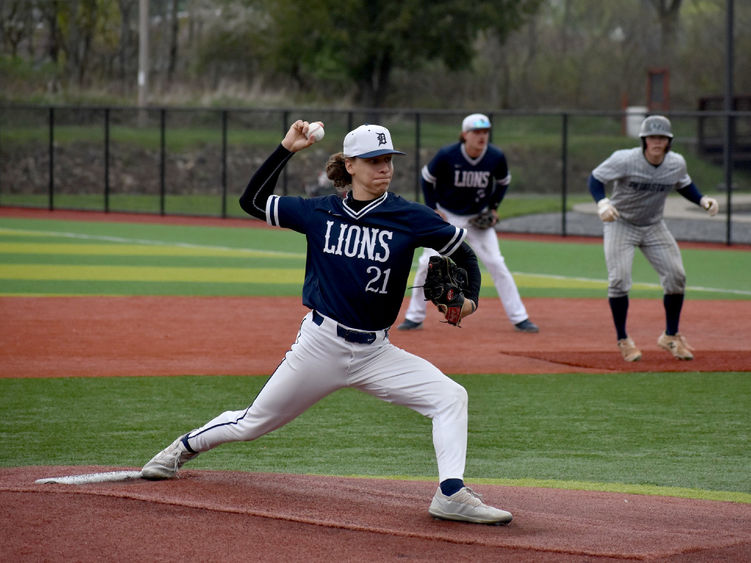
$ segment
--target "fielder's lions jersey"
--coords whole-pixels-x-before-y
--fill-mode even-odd
[[[445,256],[453,253],[462,243],[466,235],[466,229],[457,228],[445,222],[432,210],[424,205],[406,200],[388,191],[356,212],[348,203],[349,198],[343,199],[337,195],[309,198],[272,195],[267,199],[266,212],[268,225],[289,228],[307,235],[306,268],[302,304],[351,328],[371,331],[387,329],[396,321],[403,300],[415,248],[429,246]]]
[[[437,204],[447,210],[459,215],[471,215],[478,214],[487,208],[496,209],[502,200],[511,180],[504,152],[492,145],[487,145],[480,156],[473,159],[466,152],[464,143],[459,142],[440,149],[431,161],[422,170],[422,183],[426,205],[434,209]]]
[[[631,149],[618,150],[591,172],[594,178],[603,183],[613,182],[612,194],[609,199],[620,214],[620,218],[639,226],[651,225],[662,220],[666,198],[672,190],[684,188],[693,183],[688,173],[685,160],[681,155],[671,151],[667,152],[662,163],[657,166],[650,163],[644,155],[641,146]]]

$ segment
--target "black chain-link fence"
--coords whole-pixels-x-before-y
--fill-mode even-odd
[[[362,123],[378,123],[390,128],[395,146],[408,154],[395,160],[395,177],[390,190],[410,199],[421,200],[419,172],[440,147],[458,140],[462,118],[470,111],[291,109],[246,109],[0,106],[0,206],[225,217],[245,216],[236,202],[252,173],[281,140],[290,123],[299,118],[326,123],[325,139],[291,159],[277,187],[277,193],[315,195],[334,190],[321,174],[330,154],[340,151],[344,134]],[[579,234],[577,208],[594,207],[585,184],[592,169],[615,149],[637,146],[636,134],[644,109],[628,108],[622,112],[546,112],[492,111],[476,109],[488,114],[493,122],[492,142],[505,150],[513,180],[500,212],[509,228],[557,234]],[[676,137],[672,147],[686,157],[691,176],[702,191],[721,200],[723,214],[713,225],[724,220],[724,243],[747,242],[745,235],[751,228],[751,111],[669,113]],[[717,132],[722,133],[730,122],[732,166],[724,161],[725,150],[717,152]],[[545,228],[537,219],[548,217]],[[704,218],[697,207],[696,220]],[[718,239],[716,234],[698,239]]]

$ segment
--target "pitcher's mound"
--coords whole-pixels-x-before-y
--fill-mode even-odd
[[[155,482],[142,480],[108,481],[80,485],[34,482],[50,475],[80,475],[124,469],[93,467],[32,467],[0,469],[0,501],[3,529],[11,530],[0,549],[4,560],[94,560],[109,552],[124,560],[327,561],[335,560],[486,561],[598,561],[631,559],[697,561],[751,559],[751,505],[625,494],[479,485],[475,487],[487,503],[512,511],[514,518],[508,526],[489,526],[434,520],[426,511],[436,487],[435,483],[373,479],[187,470],[176,480]]]

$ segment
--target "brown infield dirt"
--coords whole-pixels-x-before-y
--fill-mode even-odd
[[[92,466],[0,468],[0,561],[186,560],[191,561],[604,561],[613,560],[700,561],[751,561],[751,505],[655,496],[486,485],[477,486],[487,502],[511,511],[515,518],[508,526],[486,526],[434,520],[426,510],[437,483],[323,476],[184,470],[180,479],[162,482],[137,480],[78,485],[36,483],[36,479],[112,471],[136,471],[141,468]],[[0,298],[0,377],[76,377],[233,374],[266,376],[273,371],[291,343],[306,310],[298,298],[212,297],[8,297]],[[639,363],[628,364],[619,359],[606,299],[524,299],[532,319],[542,327],[538,335],[516,333],[505,318],[498,299],[485,298],[479,310],[458,329],[441,324],[438,312],[430,311],[423,330],[391,333],[393,343],[428,359],[447,373],[598,373],[676,371],[751,371],[751,301],[686,301],[681,328],[696,349],[694,361],[679,362],[655,345],[664,320],[660,300],[631,300],[630,333],[645,355]],[[38,218],[178,222],[190,219],[0,209],[0,214]],[[191,223],[231,225],[229,220],[196,220]],[[252,351],[237,345],[238,340],[255,343]]]

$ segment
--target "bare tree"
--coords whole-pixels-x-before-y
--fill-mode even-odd
[[[178,0],[171,0],[170,5],[170,13],[169,58],[167,68],[167,82],[169,86],[173,81],[177,65],[178,57],[179,24],[178,15]]]
[[[99,6],[96,0],[72,0],[57,5],[59,9],[57,16],[58,20],[66,24],[61,30],[61,36],[63,40],[61,45],[66,55],[65,64],[66,75],[75,77],[78,85],[83,86],[86,75],[89,69],[89,60],[97,29]]]
[[[29,30],[30,16],[27,3],[22,0],[0,1],[0,35],[2,39],[2,45],[10,47],[10,55],[15,58],[18,52],[18,48],[21,42],[29,36]]]
[[[661,51],[658,56],[661,60],[662,64],[669,65],[673,62],[675,57],[678,34],[680,11],[682,0],[649,0],[656,11],[658,15],[661,32]]]
[[[120,28],[117,57],[117,78],[121,85],[127,84],[130,80],[132,61],[132,57],[136,52],[134,48],[135,42],[135,34],[133,30],[137,8],[137,0],[118,0],[118,6],[120,14]]]

